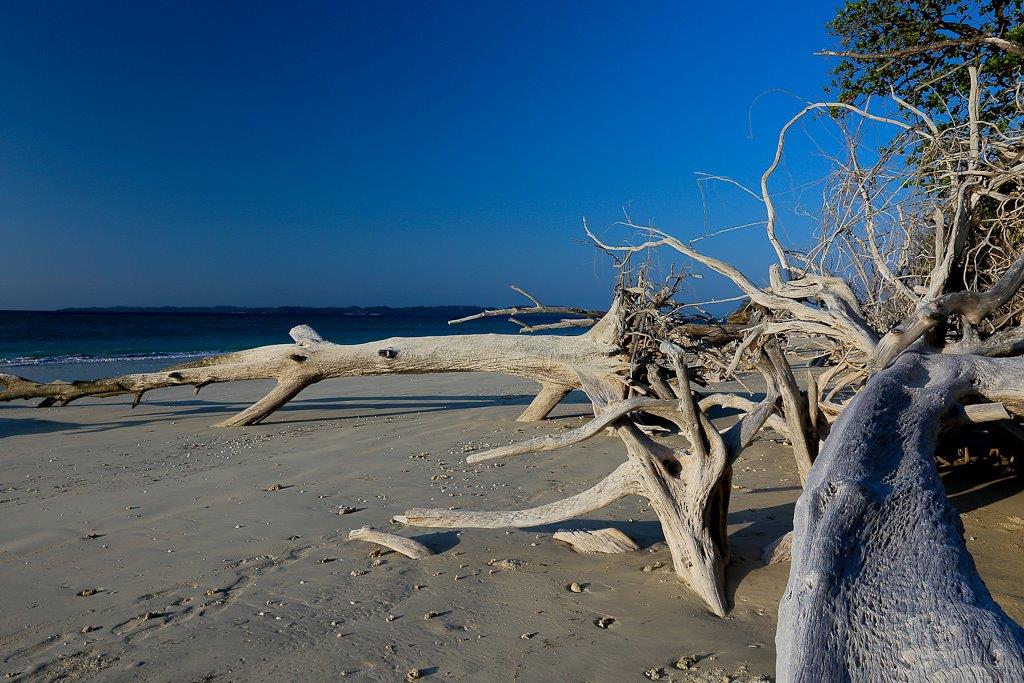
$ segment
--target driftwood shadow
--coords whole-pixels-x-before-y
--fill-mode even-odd
[[[33,418],[18,419],[0,418],[0,438],[14,436],[35,435],[56,432],[78,430],[82,426],[75,423]]]
[[[1024,476],[1009,474],[1000,471],[987,463],[973,462],[965,465],[939,467],[940,477],[950,501],[956,508],[960,514],[965,514],[1015,495],[1024,490]]]
[[[279,425],[367,417],[372,415],[340,415],[302,418],[293,416],[304,411],[373,411],[372,417],[396,417],[407,415],[479,408],[529,405],[534,394],[499,395],[495,394],[469,395],[448,395],[322,397],[293,400],[275,412],[281,419],[268,418],[261,425]],[[209,400],[199,398],[179,400],[144,400],[143,408],[159,407],[168,409],[133,413],[128,400],[118,399],[107,401],[100,405],[123,408],[126,412],[125,419],[96,423],[42,420],[34,418],[20,419],[0,419],[0,437],[63,431],[100,431],[130,425],[143,425],[163,419],[197,416],[216,416],[234,413],[241,407],[250,405],[251,401]],[[563,400],[561,404],[591,404],[584,394],[576,390]],[[554,415],[554,420],[590,415],[589,411]],[[73,404],[65,407],[46,408],[72,414],[82,404]],[[33,408],[28,403],[6,409]]]
[[[441,554],[456,547],[460,542],[457,531],[448,531],[429,533],[417,536],[411,536],[410,538],[424,545],[436,554]]]

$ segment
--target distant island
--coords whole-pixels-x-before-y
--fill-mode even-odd
[[[318,307],[296,306],[264,307],[212,306],[181,307],[171,306],[152,306],[72,307],[58,309],[58,312],[87,313],[168,313],[191,314],[278,314],[282,315],[295,314],[367,316],[381,316],[420,318],[457,318],[478,313],[486,309],[482,306],[462,305],[451,305],[447,306],[425,306],[403,307],[377,306]]]

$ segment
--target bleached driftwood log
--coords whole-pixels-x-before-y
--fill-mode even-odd
[[[649,346],[652,337],[649,323],[662,321],[661,308],[670,305],[673,288],[662,286],[659,290],[641,274],[630,274],[620,263],[620,277],[611,307],[605,313],[569,307],[544,307],[530,295],[514,287],[535,302],[535,306],[484,312],[463,320],[507,314],[569,312],[584,315],[590,329],[581,335],[536,337],[502,334],[484,334],[385,339],[364,344],[344,345],[327,342],[308,325],[300,325],[290,330],[294,345],[272,345],[205,358],[156,372],[132,374],[86,381],[42,383],[8,374],[0,374],[0,401],[41,398],[38,407],[62,406],[84,397],[133,396],[132,408],[138,405],[146,391],[189,384],[198,391],[208,384],[247,380],[276,380],[276,386],[259,402],[216,426],[239,426],[259,423],[310,385],[328,379],[352,376],[449,372],[495,372],[532,379],[540,383],[540,391],[517,419],[521,422],[543,420],[572,390],[582,388],[585,376],[593,386],[612,387],[614,393],[623,393],[626,387],[640,394],[656,393],[650,381],[665,383],[656,364],[649,362],[655,373],[651,379],[637,371],[637,356],[654,361]],[[704,348],[715,348],[741,336],[740,326],[686,318],[673,318],[667,327],[685,339],[697,339]]]
[[[993,600],[977,571],[963,539],[963,527],[938,475],[933,458],[945,421],[959,419],[959,401],[981,398],[999,402],[1017,416],[1024,414],[1024,360],[907,352],[900,356],[888,369],[874,376],[839,417],[821,455],[816,461],[796,509],[791,575],[781,604],[777,637],[779,681],[901,680],[1024,681],[1024,632]]]
[[[198,391],[209,384],[247,380],[276,380],[276,385],[262,400],[216,426],[237,426],[257,424],[310,385],[328,379],[352,376],[449,372],[495,372],[532,379],[542,384],[540,392],[519,418],[523,422],[543,419],[571,390],[580,386],[580,373],[596,377],[609,384],[624,383],[628,364],[616,342],[619,321],[615,307],[587,333],[575,336],[551,336],[539,337],[499,334],[461,335],[386,339],[362,344],[344,345],[327,342],[305,324],[290,331],[295,343],[267,346],[209,357],[157,372],[132,374],[87,381],[41,383],[7,374],[0,374],[0,401],[43,398],[43,405],[64,405],[84,397],[106,397],[130,394],[136,406],[144,393],[158,388],[191,385]]]
[[[918,339],[955,314],[963,317],[965,326],[979,324],[1014,297],[1024,284],[1024,254],[1021,254],[999,278],[991,288],[984,292],[964,291],[951,292],[921,305],[917,310],[895,329],[889,332],[882,338],[870,359],[872,366],[877,369],[882,369]],[[981,345],[980,338],[975,345],[966,340],[957,345],[956,352],[969,353]]]
[[[372,543],[386,547],[411,559],[421,559],[435,554],[429,548],[415,540],[380,531],[370,526],[365,526],[358,529],[350,530],[349,539]]]

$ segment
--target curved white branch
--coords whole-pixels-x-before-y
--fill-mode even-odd
[[[412,509],[394,519],[399,522],[413,526],[447,528],[522,528],[561,522],[602,508],[626,496],[637,493],[636,475],[633,463],[628,460],[593,487],[574,496],[545,505],[517,511],[475,511],[428,509]]]

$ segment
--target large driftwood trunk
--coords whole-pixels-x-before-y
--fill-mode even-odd
[[[941,428],[958,421],[960,401],[984,398],[1002,402],[1019,415],[1023,395],[1024,359],[997,359],[907,352],[888,369],[873,377],[840,417],[815,464],[796,507],[791,574],[781,603],[777,636],[779,681],[1024,681],[1024,631],[993,601],[966,547],[958,513],[948,499],[933,460]]]
[[[523,421],[541,420],[573,389],[581,386],[580,374],[601,377],[612,383],[622,383],[629,366],[612,340],[616,339],[612,315],[584,334],[576,336],[533,336],[498,334],[460,335],[385,339],[362,344],[346,345],[327,342],[305,324],[290,331],[295,343],[267,346],[211,357],[158,372],[133,374],[87,381],[39,383],[19,377],[0,374],[0,401],[43,398],[42,406],[63,405],[87,396],[100,397],[133,394],[137,403],[143,393],[158,388],[187,385],[199,388],[214,383],[248,380],[276,380],[277,384],[263,399],[217,426],[239,426],[259,423],[310,385],[331,378],[371,375],[453,372],[496,372],[540,381],[541,391],[519,419]]]

